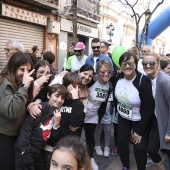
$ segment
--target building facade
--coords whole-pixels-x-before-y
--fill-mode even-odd
[[[37,45],[39,49],[38,57],[41,57],[41,50],[50,50],[56,54],[56,61],[58,61],[57,49],[58,37],[59,31],[49,32],[52,30],[48,29],[48,22],[53,21],[58,22],[58,14],[54,11],[58,10],[58,0],[48,1],[50,0],[28,0],[30,1],[24,0],[4,0],[0,2],[0,7],[1,11],[0,18],[0,46],[1,44],[0,53],[0,69],[4,68],[7,62],[4,50],[7,41],[11,39],[18,40],[23,43],[25,50],[30,50],[35,45]],[[56,24],[56,28],[60,30],[60,24]],[[57,67],[57,63],[55,61],[55,67]]]
[[[84,43],[86,47],[85,54],[88,55],[91,53],[91,40],[94,38],[98,37],[98,30],[96,25],[100,23],[99,10],[99,1],[97,0],[77,0],[77,41],[80,41]],[[61,28],[59,39],[59,59],[58,63],[59,71],[63,70],[62,69],[62,64],[65,56],[66,57],[67,56],[69,48],[73,42],[73,5],[72,0],[60,0],[59,9]]]

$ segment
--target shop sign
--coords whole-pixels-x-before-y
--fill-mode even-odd
[[[46,26],[47,24],[47,16],[43,15],[30,11],[16,7],[5,4],[1,4],[2,6],[1,12],[2,11],[1,15],[4,16],[17,19],[25,21],[30,22],[37,24]]]
[[[98,30],[94,28],[81,24],[77,23],[77,33],[81,35],[84,35],[90,37],[98,37]],[[61,18],[61,30],[69,32],[73,32],[73,23],[71,21]]]

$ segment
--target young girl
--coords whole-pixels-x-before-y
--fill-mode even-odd
[[[86,139],[86,141],[89,151],[89,155],[91,159],[91,161],[92,169],[97,170],[98,170],[98,167],[94,160],[93,155],[93,151],[95,144],[94,135],[96,126],[101,120],[104,114],[105,114],[107,102],[110,94],[111,92],[111,85],[109,82],[109,80],[113,74],[112,67],[111,63],[106,60],[100,60],[97,66],[97,70],[98,78],[96,82],[89,88],[90,93],[89,94],[88,102],[87,107],[87,111],[85,115],[85,118],[84,123],[85,121],[84,127]]]
[[[91,170],[90,160],[85,147],[76,136],[70,136],[69,134],[69,136],[62,138],[57,144],[54,149],[51,160],[50,170],[60,169],[64,169],[83,170]]]
[[[29,115],[26,118],[23,123],[19,134],[14,146],[15,146],[15,166],[16,170],[31,169],[41,170],[45,169],[45,168],[42,155],[43,150],[47,141],[49,142],[53,142],[54,138],[55,140],[59,134],[58,128],[59,128],[61,116],[60,112],[60,108],[64,102],[66,95],[66,88],[62,85],[56,84],[49,87],[47,96],[49,100],[48,102],[43,102],[41,111],[42,111],[42,115],[38,117],[35,119]]]
[[[10,59],[7,64],[6,66],[0,74],[0,154],[0,169],[3,169],[14,170],[14,163],[13,144],[18,134],[19,129],[25,115],[25,105],[32,101],[32,89],[31,82],[33,82],[33,77],[32,79],[31,74],[35,71],[33,70],[31,71],[32,68],[31,61],[30,57],[25,53],[21,52],[16,52]]]
[[[48,61],[43,60],[39,60],[35,65],[34,67],[35,71],[33,75],[34,81],[35,79],[34,84],[34,101],[39,100],[40,104],[42,102],[45,102],[47,99],[47,92],[48,86],[52,79],[51,75],[50,64],[49,65]]]

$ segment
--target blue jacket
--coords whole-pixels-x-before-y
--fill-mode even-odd
[[[114,70],[113,64],[111,58],[102,54],[101,53],[96,61],[96,68],[98,63],[100,60],[108,60],[111,64],[114,72]],[[89,56],[86,60],[85,64],[89,64],[90,65],[93,67],[94,63],[94,56]]]

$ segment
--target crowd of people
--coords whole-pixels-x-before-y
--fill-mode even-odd
[[[129,151],[129,142],[133,143],[134,154],[138,170],[145,170],[147,166],[147,158],[149,157],[153,162],[157,170],[165,170],[164,162],[161,157],[160,152],[166,153],[170,163],[170,83],[170,59],[167,57],[161,57],[152,51],[151,47],[146,45],[141,49],[142,57],[140,57],[138,49],[134,47],[121,55],[119,59],[120,68],[117,67],[113,61],[111,55],[108,51],[109,45],[106,41],[102,41],[98,38],[94,38],[91,43],[91,47],[93,52],[90,56],[85,56],[85,44],[82,42],[75,43],[69,51],[69,55],[64,60],[62,73],[58,74],[52,65],[55,59],[55,55],[49,51],[43,51],[41,60],[38,60],[36,56],[39,50],[37,46],[33,46],[32,53],[28,51],[24,52],[24,48],[21,42],[11,40],[6,43],[5,53],[8,60],[7,64],[0,74],[0,159],[0,170],[43,170],[62,169],[85,170],[97,170],[100,168],[95,161],[93,154],[95,149],[97,155],[107,157],[111,154],[116,155],[118,152],[122,165],[120,165],[122,170],[130,170]],[[110,149],[112,123],[114,128],[114,147]],[[86,144],[83,144],[80,140],[84,128],[85,134]],[[102,150],[101,143],[102,130],[104,133],[104,150]]]

